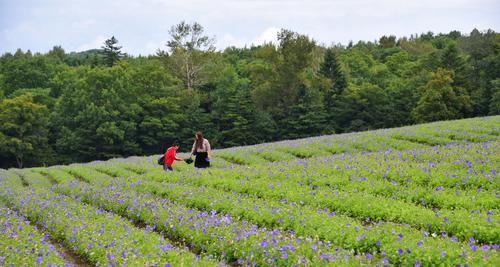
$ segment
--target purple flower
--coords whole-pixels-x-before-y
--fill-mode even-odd
[[[409,254],[411,254],[411,250],[408,248],[406,248],[406,252]]]
[[[365,255],[367,259],[371,260],[372,259],[372,255],[370,253],[366,253]]]
[[[483,245],[482,248],[483,251],[488,251],[490,248],[490,246],[488,245]]]
[[[172,245],[170,244],[168,244],[164,246],[161,246],[161,250],[164,252],[165,252],[171,249],[172,247]]]
[[[380,245],[380,241],[377,240],[375,244],[376,244],[377,247],[381,246]]]
[[[40,254],[37,258],[36,263],[38,265],[42,264],[43,259],[41,255]]]
[[[108,253],[107,256],[107,258],[111,265],[114,261],[114,255],[112,253]]]
[[[401,255],[405,252],[401,249],[401,248],[397,250],[399,251],[397,251],[399,255]]]
[[[435,191],[438,192],[442,190],[444,188],[441,186],[439,186],[435,188]]]
[[[476,191],[477,193],[481,192],[481,188],[479,186]]]
[[[417,241],[417,246],[420,247],[422,246],[423,242],[421,239],[418,243]]]
[[[261,243],[261,247],[264,248],[268,246],[267,240],[263,240]]]
[[[283,259],[287,259],[287,255],[286,251],[283,251],[281,257]]]
[[[280,217],[278,220],[279,223],[282,223],[283,221],[282,217],[281,219]]]
[[[420,267],[421,265],[420,261],[416,260],[418,261],[415,261],[414,266],[415,267]]]
[[[316,251],[317,249],[317,245],[315,244],[313,244],[311,248],[312,248],[313,251]]]
[[[168,263],[163,266],[165,267],[170,267],[172,266]]]
[[[443,218],[443,219],[445,222],[449,222],[449,219],[446,217]]]
[[[496,249],[495,250],[499,248],[500,247],[496,244],[493,244],[492,247],[492,249]]]
[[[477,249],[477,247],[475,245],[471,244],[469,245],[471,250],[474,251],[478,250]]]
[[[383,265],[388,265],[389,264],[389,260],[388,262],[387,258],[382,258],[382,261],[381,261]]]
[[[446,256],[446,252],[445,251],[441,251],[440,255],[442,256],[440,257],[445,257]]]
[[[398,234],[398,238],[397,241],[401,241],[403,237],[403,235],[402,234]]]
[[[475,243],[475,241],[474,237],[470,237],[469,240],[470,243]]]
[[[357,241],[359,241],[365,238],[363,237],[366,235],[363,234],[359,236],[357,236]]]

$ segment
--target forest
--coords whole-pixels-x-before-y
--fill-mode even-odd
[[[437,34],[430,32],[401,37],[386,35],[375,41],[360,41],[356,43],[323,45],[304,34],[285,29],[277,32],[277,42],[240,48],[232,47],[216,50],[214,41],[200,24],[182,22],[170,28],[168,42],[153,55],[133,56],[122,52],[122,44],[113,35],[100,48],[82,52],[66,52],[62,46],[55,46],[45,54],[19,50],[14,53],[4,53],[0,58],[0,168],[44,166],[139,155],[161,154],[174,140],[181,143],[180,151],[189,151],[197,130],[202,131],[214,148],[220,148],[321,135],[385,128],[428,122],[500,114],[500,34],[492,30],[474,30],[468,34],[457,31]]]

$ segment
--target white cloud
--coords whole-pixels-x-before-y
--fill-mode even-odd
[[[218,50],[230,46],[242,47],[267,42],[276,42],[276,35],[280,28],[284,28],[308,35],[321,43],[329,44],[333,42],[346,43],[350,40],[374,40],[385,34],[396,34],[398,37],[427,31],[444,32],[451,30],[469,31],[476,27],[481,30],[492,29],[498,31],[500,27],[497,11],[500,7],[499,0],[426,0],[412,1],[390,0],[309,0],[176,0],[115,0],[111,1],[89,0],[83,1],[49,0],[41,2],[37,0],[23,0],[19,1],[3,1],[0,10],[0,53],[12,51],[19,47],[36,51],[45,52],[55,44],[62,45],[67,51],[82,50],[101,47],[105,39],[113,35],[117,38],[125,51],[133,55],[155,52],[159,48],[164,50],[169,28],[183,20],[190,22],[196,21],[204,25],[207,35],[216,37]]]
[[[217,38],[216,47],[222,50],[227,47],[232,46],[239,47],[243,47],[247,46],[248,47],[252,45],[259,45],[270,42],[275,43],[277,42],[277,34],[280,29],[276,27],[269,27],[253,39],[247,38],[239,38],[234,36],[230,34],[226,34],[221,37]]]
[[[215,44],[218,49],[223,49],[227,47],[233,46],[238,47],[243,47],[248,42],[246,39],[242,38],[238,38],[234,36],[231,34],[224,34],[222,37],[216,38],[216,44]]]
[[[252,41],[253,44],[258,45],[271,42],[273,43],[277,43],[277,34],[280,30],[279,28],[275,27],[271,27],[269,28],[268,28],[260,35]]]
[[[72,24],[73,27],[81,29],[87,29],[93,26],[95,26],[95,20],[93,19],[84,19],[86,20],[73,21]]]

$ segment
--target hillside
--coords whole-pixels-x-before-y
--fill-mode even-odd
[[[108,265],[209,266],[223,265],[292,266],[328,266],[390,265],[499,266],[498,245],[500,241],[499,190],[498,167],[500,163],[500,116],[430,123],[406,127],[317,137],[214,150],[211,169],[197,169],[180,161],[174,164],[174,172],[166,173],[156,163],[157,156],[124,158],[42,168],[0,170],[0,212],[4,215],[0,220],[0,251],[4,252],[0,262],[29,265],[38,262],[60,264],[67,262],[77,265]]]
[[[311,36],[288,29],[276,31],[277,42],[240,48],[228,47],[215,51],[199,44],[192,48],[188,41],[180,43],[178,47],[162,46],[154,55],[136,56],[123,54],[131,48],[112,37],[96,49],[67,53],[62,46],[56,46],[45,54],[19,50],[0,55],[0,168],[19,168],[48,166],[160,153],[176,140],[188,150],[195,132],[201,130],[215,148],[224,148],[324,135],[389,128],[439,121],[500,115],[500,34],[493,30],[473,30],[469,33],[454,31],[436,34],[430,32],[405,36],[384,35],[372,41],[362,41],[346,45],[337,44],[328,46],[316,42]],[[209,34],[202,31],[195,34],[200,42],[211,39]],[[191,26],[181,23],[174,26],[178,29]],[[171,33],[170,41],[175,40],[175,34]]]

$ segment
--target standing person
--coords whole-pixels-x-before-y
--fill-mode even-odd
[[[196,155],[194,166],[198,168],[205,168],[210,167],[211,149],[209,141],[203,137],[202,133],[198,131],[195,135],[195,140],[189,157],[191,158],[192,155]]]
[[[167,171],[173,171],[172,165],[175,160],[180,161],[184,160],[183,159],[176,156],[176,152],[180,146],[179,145],[177,142],[174,142],[171,147],[169,147],[166,151],[164,155],[164,170]]]

